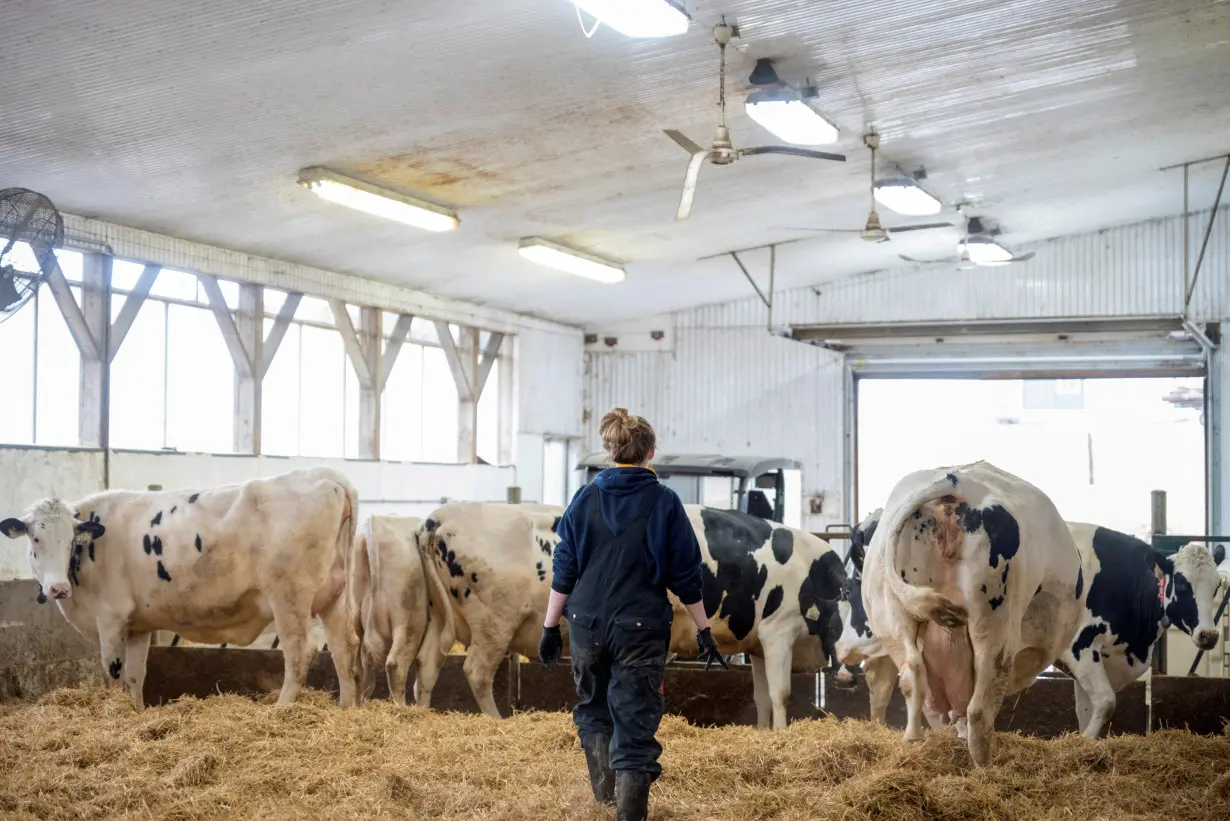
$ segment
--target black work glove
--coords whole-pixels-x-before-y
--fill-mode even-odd
[[[562,653],[562,639],[559,626],[543,628],[539,645],[539,658],[544,667],[551,668],[558,662]]]
[[[705,661],[705,670],[710,669],[711,665],[716,661],[721,667],[729,669],[725,659],[721,654],[711,634],[711,629],[707,627],[697,631],[696,638],[700,654],[700,659]]]

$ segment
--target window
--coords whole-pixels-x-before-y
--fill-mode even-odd
[[[111,364],[110,407],[110,444],[114,448],[159,450],[164,447],[166,428],[166,314],[162,304],[147,301],[138,313],[128,333]],[[113,294],[112,303],[112,322],[117,318],[127,297]]]
[[[27,445],[33,443],[34,433],[35,359],[35,318],[38,305],[31,299],[16,312],[0,323],[0,383],[5,386],[4,401],[0,402],[0,441],[10,444]]]
[[[479,400],[477,410],[477,455],[490,464],[499,464],[499,420],[500,400],[499,371],[498,362],[493,364],[484,388]]]
[[[558,439],[548,439],[544,441],[543,460],[543,485],[542,504],[565,506],[570,502],[568,495],[568,478],[569,470],[567,441]]]
[[[423,410],[422,461],[452,463],[459,461],[459,434],[458,427],[459,401],[455,382],[444,352],[441,348],[423,348],[423,373],[421,395],[421,402]]]
[[[262,451],[267,454],[285,456],[298,455],[300,435],[300,335],[301,325],[291,324],[278,349],[265,376],[262,389]],[[265,319],[264,332],[267,337],[274,324],[273,320]],[[268,290],[266,296],[266,309],[269,309]]]
[[[299,455],[319,457],[342,457],[344,448],[344,385],[345,353],[341,336],[335,331],[306,325],[301,327],[300,368],[300,422]]]
[[[182,451],[227,453],[234,451],[234,364],[214,315],[207,309],[172,304],[167,306],[166,371],[166,447]]]

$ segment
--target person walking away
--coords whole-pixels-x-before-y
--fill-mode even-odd
[[[645,821],[650,784],[659,777],[661,747],[655,738],[663,713],[663,674],[671,633],[672,611],[666,592],[672,592],[683,602],[697,627],[696,641],[707,670],[714,662],[727,667],[713,639],[702,601],[701,554],[697,540],[678,494],[660,483],[649,464],[655,454],[656,436],[649,422],[617,407],[601,418],[600,432],[605,448],[617,466],[601,471],[593,482],[578,491],[556,527],[560,541],[553,556],[553,581],[539,648],[540,661],[551,668],[563,653],[559,622],[566,609],[569,622],[572,670],[579,701],[572,712],[589,771],[595,801],[616,805],[618,821]]]

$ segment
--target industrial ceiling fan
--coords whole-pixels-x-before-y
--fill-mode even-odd
[[[880,142],[880,136],[873,132],[864,135],[863,140],[871,152],[871,185],[870,189],[871,205],[866,223],[863,228],[825,228],[793,227],[788,230],[840,233],[858,233],[861,239],[871,242],[888,242],[892,234],[948,227],[954,227],[952,222],[923,223],[886,228],[882,226],[876,207],[875,195],[876,173],[876,155]]]
[[[710,148],[703,148],[677,130],[668,129],[663,132],[691,155],[688,165],[676,220],[687,219],[691,212],[701,167],[706,160],[715,165],[729,165],[742,156],[769,154],[779,154],[842,162],[846,160],[845,155],[787,146],[773,145],[734,149],[725,119],[726,107],[725,80],[726,72],[726,48],[735,32],[734,28],[723,23],[714,27],[714,37],[720,51],[719,121]]]
[[[988,226],[981,217],[974,216],[965,218],[965,232],[959,243],[957,256],[930,260],[918,259],[899,254],[900,258],[908,262],[924,264],[947,263],[956,263],[958,269],[966,270],[982,266],[995,266],[1027,261],[1034,257],[1035,252],[1028,252],[1020,255],[1014,254],[995,241],[994,237],[1001,233],[1000,228]],[[958,206],[958,211],[965,217],[964,206]]]
[[[14,187],[0,190],[0,323],[16,314],[34,295],[45,273],[56,263],[54,249],[63,244],[63,221],[59,212],[47,197],[27,189]],[[30,273],[31,269],[37,269],[40,273]]]

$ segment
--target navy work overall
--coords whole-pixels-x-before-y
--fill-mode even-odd
[[[619,534],[612,533],[604,521],[600,507],[601,492],[596,489],[589,496],[588,527],[583,537],[591,548],[567,605],[573,675],[579,700],[573,715],[583,744],[591,737],[609,737],[611,770],[646,773],[654,779],[662,772],[658,760],[662,748],[655,738],[663,713],[663,672],[670,638],[672,611],[664,585],[653,583],[646,561],[645,535],[647,519],[664,492],[663,486],[656,483],[645,491],[638,516]]]

